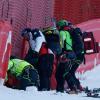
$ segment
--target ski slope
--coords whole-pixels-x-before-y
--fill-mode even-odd
[[[14,90],[1,85],[0,86],[0,100],[100,100],[100,98],[86,97],[86,94],[85,93],[75,94],[60,93],[56,93],[56,91],[50,91],[46,92],[48,91],[41,92],[37,91],[38,90],[34,87],[28,87],[26,91],[20,90]],[[92,70],[87,72],[83,75],[81,76],[84,77],[84,80],[81,80],[81,84],[84,86],[88,86],[90,89],[95,88],[100,88],[100,65],[97,66],[93,68],[96,68]]]

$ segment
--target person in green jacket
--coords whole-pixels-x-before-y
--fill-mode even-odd
[[[70,28],[65,26],[68,26],[68,22],[65,20],[60,20],[59,22],[58,20],[57,27],[59,31],[60,37],[60,44],[62,48],[62,53],[61,53],[57,69],[56,74],[57,85],[56,90],[58,92],[64,92],[64,82],[66,79],[68,83],[69,79],[65,77],[67,77],[70,73],[70,69],[71,71],[73,66],[72,65],[72,64],[74,60],[76,57],[76,55],[74,51],[72,46],[73,44],[73,42],[71,34],[66,30],[69,30],[65,28]]]
[[[62,48],[63,52],[64,51],[68,50],[66,51],[72,51],[72,39],[70,33],[64,29],[63,30],[64,26],[67,26],[68,22],[67,24],[66,20],[60,20],[57,24],[57,26],[60,26],[58,28],[60,36],[60,44]]]
[[[11,56],[9,62],[8,66],[7,75],[5,80],[4,85],[11,88],[23,90],[26,90],[26,87],[29,86],[37,86],[38,88],[39,84],[39,78],[37,70],[29,63],[23,60],[19,59],[15,58],[17,57]]]

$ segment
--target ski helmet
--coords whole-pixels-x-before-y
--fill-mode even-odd
[[[53,33],[54,34],[56,32],[57,28],[55,27],[48,27],[44,29],[44,33],[47,34],[52,34]]]
[[[57,22],[57,27],[61,28],[67,26],[68,26],[68,21],[66,20],[61,20]]]

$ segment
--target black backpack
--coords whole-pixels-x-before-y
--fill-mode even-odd
[[[45,34],[45,36],[47,43],[48,46],[53,52],[54,53],[58,55],[62,52],[61,49],[60,42],[60,38],[58,34],[52,34],[54,33],[50,34]]]
[[[77,55],[79,55],[83,53],[84,51],[84,54],[89,54],[98,53],[99,51],[98,41],[97,43],[93,35],[93,32],[85,32],[81,33],[83,32],[79,29],[81,28],[73,28],[69,30],[68,30],[72,38],[72,43],[73,43],[72,47],[74,51],[76,54]]]
[[[83,35],[80,29],[81,28],[70,28],[72,29],[68,30],[71,36],[72,40],[72,47],[76,55],[80,55],[80,54],[84,53],[84,48]]]

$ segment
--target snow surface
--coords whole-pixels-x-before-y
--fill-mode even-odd
[[[60,93],[56,93],[56,91],[52,90],[54,91],[47,91],[49,92],[45,91],[41,92],[37,91],[38,90],[34,87],[28,87],[26,91],[20,90],[16,90],[8,88],[4,86],[0,85],[0,100],[100,100],[100,98],[86,97],[86,94],[84,93],[74,94]],[[95,67],[96,68],[90,71],[85,73],[82,77],[84,77],[84,80],[81,80],[81,84],[84,86],[88,86],[90,89],[95,88],[100,88],[100,65],[99,65]]]

